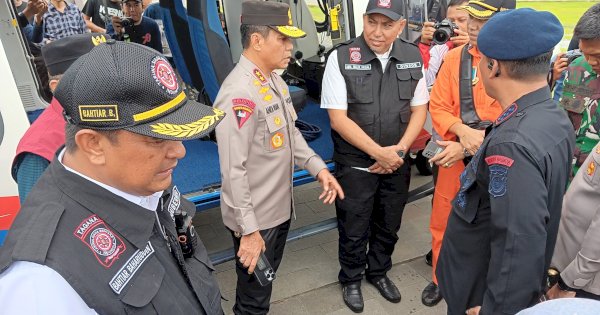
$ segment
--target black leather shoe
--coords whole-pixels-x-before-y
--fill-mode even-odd
[[[425,261],[427,265],[432,266],[432,250],[430,250],[425,256]]]
[[[369,280],[369,282],[375,286],[383,297],[387,300],[393,303],[398,303],[401,301],[401,297],[400,293],[398,289],[390,279],[386,276],[385,276],[376,281]]]
[[[363,312],[364,306],[363,298],[361,290],[360,283],[355,283],[342,286],[342,291],[343,299],[345,303],[353,312],[358,313]]]
[[[431,307],[434,306],[440,302],[442,298],[439,288],[434,282],[430,282],[424,289],[422,293],[422,303],[427,306]]]

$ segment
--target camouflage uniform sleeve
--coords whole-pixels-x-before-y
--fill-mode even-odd
[[[510,142],[504,142],[487,147],[485,165],[481,170],[487,171],[489,175],[488,191],[491,209],[490,230],[490,238],[491,250],[486,289],[480,314],[513,314],[527,307],[540,293],[544,272],[547,233],[546,225],[549,215],[547,204],[548,194],[542,171],[546,168],[540,165],[524,147]]]
[[[236,222],[240,227],[243,235],[249,234],[259,229],[252,202],[246,166],[249,154],[257,128],[258,116],[255,112],[255,104],[250,93],[243,88],[232,88],[228,90],[221,88],[224,94],[219,96],[214,106],[222,110],[227,114],[224,119],[216,128],[216,134],[217,138],[222,181],[222,200],[233,209]]]

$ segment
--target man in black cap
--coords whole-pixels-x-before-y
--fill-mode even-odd
[[[563,196],[566,190],[574,144],[574,137],[570,123],[566,115],[551,98],[546,78],[553,48],[562,39],[563,29],[559,21],[553,14],[524,8],[497,13],[481,29],[478,39],[478,47],[483,56],[479,66],[486,93],[498,101],[504,111],[487,131],[488,135],[479,149],[460,177],[461,187],[455,199],[442,245],[437,271],[440,290],[448,305],[448,314],[509,314],[514,314],[538,301],[544,287],[545,273],[550,263],[558,229]]]
[[[286,68],[289,63],[293,46],[291,39],[305,37],[305,32],[291,24],[288,4],[271,1],[244,1],[242,5],[241,32],[243,51],[239,62],[223,83],[213,106],[229,114],[216,129],[222,180],[221,195],[221,210],[224,224],[231,232],[237,257],[236,266],[237,279],[236,300],[233,310],[235,314],[265,314],[269,312],[272,282],[262,284],[253,276],[261,250],[275,272],[281,263],[292,214],[294,210],[292,177],[295,166],[306,170],[319,181],[323,188],[320,198],[326,203],[333,203],[336,197],[343,198],[343,192],[323,161],[308,145],[295,125],[297,115],[292,104],[288,86],[274,70]]]
[[[160,30],[156,21],[150,18],[142,16],[144,10],[142,0],[122,0],[122,12],[124,13],[124,17],[114,15],[112,18],[112,24],[108,26],[108,33],[111,35],[113,27],[117,39],[128,42],[132,42],[144,45],[152,48],[163,54]]]
[[[11,174],[18,185],[19,198],[22,205],[26,197],[54,157],[58,149],[65,143],[65,123],[62,113],[62,108],[56,99],[53,99],[50,104],[27,130],[19,142],[12,165]],[[96,33],[87,33],[69,36],[49,43],[42,47],[42,53],[48,74],[50,91],[54,91],[64,73],[75,60],[88,52],[97,45],[106,41],[104,35]]]
[[[336,201],[339,236],[339,260],[341,267],[338,277],[341,283],[344,302],[353,312],[362,312],[364,307],[361,289],[361,282],[364,271],[368,281],[373,284],[386,299],[394,303],[401,302],[400,292],[386,274],[392,267],[391,256],[397,241],[403,210],[407,201],[410,178],[410,167],[405,158],[411,145],[421,130],[425,120],[429,97],[423,73],[421,56],[416,45],[397,38],[407,22],[402,17],[402,0],[369,0],[363,19],[364,29],[360,36],[337,47],[329,56],[324,74],[321,107],[327,109],[330,117],[334,147],[335,174],[347,195],[346,199]]]
[[[220,293],[207,252],[190,222],[196,207],[182,197],[176,187],[171,185],[173,169],[186,153],[181,141],[205,136],[222,120],[224,113],[188,99],[167,60],[152,49],[136,44],[117,42],[110,40],[80,58],[68,69],[54,93],[63,108],[66,121],[66,144],[33,189],[18,215],[0,252],[0,304],[5,313],[35,314],[41,310],[51,314],[222,314]]]

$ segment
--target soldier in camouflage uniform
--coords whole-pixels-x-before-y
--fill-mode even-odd
[[[572,177],[573,177],[593,148],[600,140],[598,132],[600,128],[600,114],[597,110],[600,97],[600,80],[597,75],[600,70],[600,3],[592,7],[580,18],[573,35],[580,40],[580,48],[584,56],[575,59],[568,67],[563,85],[564,89],[560,104],[567,111],[576,133],[576,145]]]

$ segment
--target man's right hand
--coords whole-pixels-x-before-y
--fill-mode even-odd
[[[553,65],[552,72],[552,80],[551,85],[553,86],[556,81],[561,77],[563,72],[568,68],[568,58],[564,57],[566,53],[561,53],[559,54],[558,54],[556,59]]]
[[[121,22],[121,18],[117,16],[112,16],[112,24],[116,34],[122,34],[123,30],[122,24]]]
[[[467,32],[462,31],[459,29],[455,29],[454,31],[456,35],[455,36],[450,38],[450,41],[453,43],[454,47],[457,47],[468,43],[469,41],[469,37]]]
[[[254,270],[261,252],[263,252],[266,250],[265,243],[258,230],[254,232],[243,236],[242,236],[240,240],[240,246],[237,255],[241,264],[246,268],[248,268],[248,274],[252,274]]]
[[[456,134],[459,138],[462,145],[471,155],[475,154],[483,142],[485,134],[484,130],[473,129],[463,124],[460,128],[458,133]]]
[[[401,149],[396,145],[393,146],[381,147],[378,151],[377,155],[373,157],[381,167],[394,171],[404,164],[404,160],[398,156],[397,152]]]
[[[421,33],[421,43],[425,44],[426,45],[430,45],[432,41],[433,37],[433,35],[436,29],[434,28],[435,22],[431,22],[427,21],[429,22],[424,22],[423,25]]]

